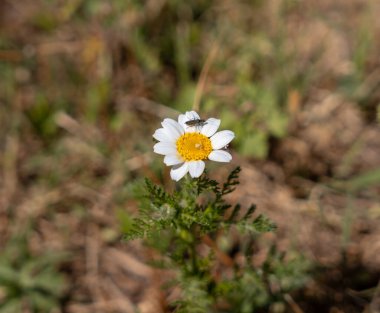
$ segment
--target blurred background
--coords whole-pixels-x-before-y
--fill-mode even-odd
[[[215,117],[222,119],[221,128],[234,130],[236,138],[230,147],[234,155],[233,163],[226,166],[211,165],[210,173],[220,180],[236,165],[242,165],[241,184],[231,198],[247,206],[252,202],[279,225],[276,233],[265,236],[257,255],[265,254],[271,244],[298,260],[293,270],[284,274],[285,281],[297,287],[280,303],[268,303],[263,312],[380,312],[380,152],[380,2],[376,0],[266,0],[199,0],[191,1],[169,0],[55,0],[1,0],[0,5],[0,313],[65,312],[69,313],[126,312],[167,312],[168,292],[160,289],[160,275],[146,263],[152,253],[137,241],[125,243],[122,239],[122,230],[130,215],[135,214],[137,206],[129,187],[146,176],[169,187],[173,187],[161,157],[152,153],[152,134],[164,117],[174,117],[198,104],[202,118]],[[306,266],[310,270],[299,284],[298,269]]]

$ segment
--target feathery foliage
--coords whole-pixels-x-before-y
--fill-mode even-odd
[[[255,267],[252,261],[257,239],[261,233],[275,231],[276,225],[262,214],[256,214],[256,206],[252,205],[247,209],[243,209],[240,204],[232,205],[226,202],[225,196],[234,191],[239,182],[240,167],[236,167],[229,175],[224,183],[220,184],[205,174],[196,180],[188,178],[172,193],[166,192],[162,187],[155,185],[150,180],[145,180],[145,185],[137,192],[140,203],[139,216],[130,221],[129,226],[125,231],[125,239],[130,240],[143,237],[148,244],[160,252],[162,258],[158,263],[162,266],[177,272],[175,284],[181,286],[181,296],[171,304],[175,312],[185,313],[216,312],[252,312],[256,308],[267,306],[273,301],[280,299],[283,290],[279,288],[277,293],[272,290],[272,282],[281,285],[283,275],[287,280],[286,291],[298,287],[305,277],[307,266],[301,269],[297,281],[292,281],[291,269],[275,250],[271,250],[266,259],[261,265]],[[237,260],[242,257],[244,262]]]

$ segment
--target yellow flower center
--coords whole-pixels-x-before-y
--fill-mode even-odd
[[[176,142],[176,146],[177,150],[180,155],[185,161],[189,161],[202,160],[207,159],[208,155],[212,152],[212,147],[210,139],[204,135],[196,132],[189,132],[191,133],[186,133],[182,135],[178,138]]]

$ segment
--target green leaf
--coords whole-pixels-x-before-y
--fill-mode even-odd
[[[269,147],[268,146],[268,137],[267,133],[259,131],[257,131],[253,133],[246,137],[242,143],[240,150],[243,155],[247,156],[251,156],[260,159],[264,159],[267,155]]]
[[[238,177],[241,170],[241,169],[239,166],[235,168],[229,175],[226,182],[223,185],[223,187],[221,191],[221,194],[224,195],[228,194],[232,192],[236,189],[236,185],[240,184],[239,183]]]
[[[21,299],[17,298],[13,298],[9,299],[5,299],[2,304],[1,302],[0,304],[0,311],[3,313],[18,313],[22,312],[22,303]]]
[[[253,221],[253,225],[256,231],[261,233],[265,232],[269,232],[274,231],[277,227],[270,219],[261,214]]]

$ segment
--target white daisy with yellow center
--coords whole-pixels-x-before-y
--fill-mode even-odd
[[[164,163],[168,166],[173,166],[170,173],[172,179],[178,181],[189,172],[191,177],[195,178],[200,176],[203,173],[205,166],[204,160],[211,160],[219,162],[230,162],[232,158],[231,154],[222,149],[232,141],[235,135],[231,130],[225,130],[217,132],[220,124],[220,119],[210,118],[198,125],[193,126],[195,121],[200,120],[199,116],[194,110],[178,116],[178,122],[169,118],[164,119],[162,123],[162,128],[156,130],[153,136],[159,142],[154,145],[154,152],[165,156]]]

